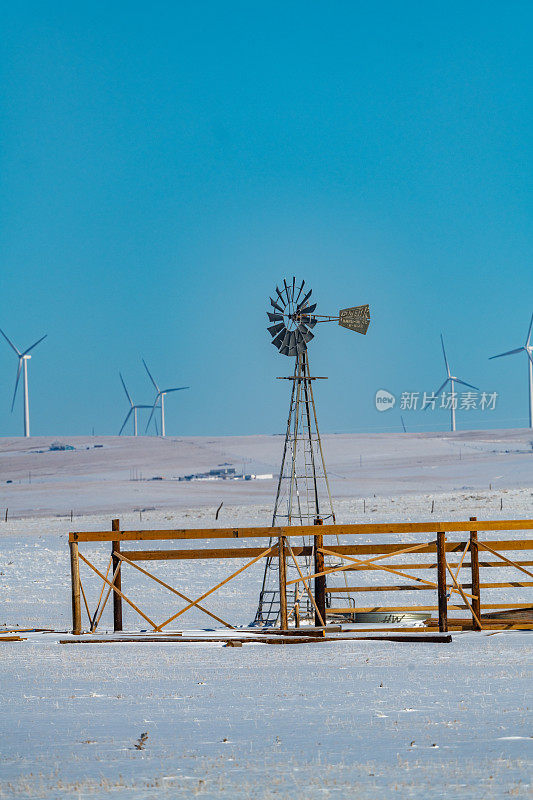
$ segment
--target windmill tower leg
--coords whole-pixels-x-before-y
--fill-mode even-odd
[[[23,392],[24,414],[24,437],[30,437],[29,405],[28,382],[27,364],[29,356],[23,356]]]

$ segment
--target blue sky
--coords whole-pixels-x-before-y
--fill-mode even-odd
[[[47,333],[29,365],[32,434],[117,433],[128,406],[117,376],[120,368],[137,402],[149,402],[153,394],[140,362],[143,355],[160,383],[192,387],[167,399],[167,430],[172,434],[272,433],[284,429],[288,386],[274,377],[290,373],[290,359],[277,354],[265,329],[269,294],[284,277],[301,276],[312,286],[322,314],[368,301],[373,321],[366,338],[331,325],[321,327],[309,350],[313,371],[330,376],[316,388],[320,424],[325,432],[401,429],[399,408],[380,414],[373,404],[377,388],[394,392],[435,390],[445,377],[438,334],[443,331],[453,371],[469,382],[500,395],[495,412],[458,414],[458,427],[518,427],[527,424],[526,355],[488,362],[488,356],[523,344],[533,307],[531,162],[533,6],[528,2],[382,2],[46,2],[4,3],[1,10],[0,93],[0,326],[22,348]],[[22,401],[9,413],[17,359],[0,341],[0,436],[21,434]],[[446,412],[404,413],[410,430],[446,429]]]

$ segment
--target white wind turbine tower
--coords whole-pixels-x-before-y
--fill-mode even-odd
[[[23,352],[20,351],[0,328],[0,331],[10,346],[16,354],[18,358],[18,366],[14,392],[11,407],[11,413],[13,410],[21,372],[23,373],[24,429],[24,437],[30,437],[29,405],[28,384],[28,362],[31,358],[30,351],[34,349],[37,345],[45,339],[47,335],[42,337]]]
[[[519,353],[525,351],[528,357],[528,375],[529,397],[529,427],[533,429],[533,345],[531,345],[531,335],[533,324],[533,313],[532,315],[528,332],[524,346],[506,352],[492,357],[488,360]]]
[[[150,416],[146,427],[145,434],[147,431],[151,420],[159,401],[160,401],[161,415],[161,436],[165,437],[166,433],[165,424],[165,414],[164,405],[165,395],[169,393],[190,388],[189,386],[182,387],[178,387],[161,390],[152,376],[144,359],[142,359],[145,368],[150,379],[156,390],[156,395]]]
[[[119,371],[119,375],[126,395],[130,404],[130,408],[126,416],[119,432],[119,436],[121,435],[131,415],[133,414],[133,426],[134,436],[138,436],[138,418],[137,413],[138,409],[148,409],[153,407],[150,405],[134,404],[125,384],[122,374]]]
[[[452,376],[447,359],[442,334],[440,336],[447,376],[446,379],[435,393],[437,396],[449,382],[450,386],[451,394],[451,431],[455,433],[456,429],[455,400],[454,396],[455,390],[455,383],[457,383],[479,391],[478,387],[476,387],[454,376]]]

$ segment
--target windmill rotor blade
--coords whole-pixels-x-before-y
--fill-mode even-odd
[[[283,279],[284,287],[287,299],[287,303],[290,303],[291,298],[290,295],[290,290],[285,279]]]
[[[533,313],[532,315],[529,328],[528,330],[528,334],[526,340],[526,347],[528,347],[530,342],[530,338],[533,325]]]
[[[133,405],[128,412],[120,430],[118,434],[120,436],[126,425],[134,409]]]
[[[285,330],[284,338],[283,339],[282,343],[282,347],[288,347],[290,346],[291,336],[291,332],[287,330]]]
[[[448,377],[449,375],[450,377],[450,371],[446,355],[443,338],[442,333],[440,335],[442,348],[445,364]]]
[[[145,429],[145,433],[147,433],[148,429],[158,403],[160,397],[160,393],[158,393],[155,400]]]
[[[306,342],[304,341],[298,341],[297,345],[296,346],[297,354],[299,354],[303,352],[307,349],[306,346]]]
[[[310,331],[306,329],[303,332],[300,328],[302,335],[302,336],[306,344],[313,338],[314,338],[314,334]]]
[[[297,336],[295,331],[291,331],[290,334],[290,338],[288,346],[289,346],[289,355],[296,355]]]
[[[521,347],[516,349],[499,354],[489,358],[489,360],[518,353],[521,352],[526,349],[525,347]]]
[[[529,350],[526,350],[528,356],[532,364],[533,364],[533,356]]]
[[[307,301],[310,297],[312,293],[312,290],[309,290],[304,297],[300,302],[297,307],[298,312],[299,311],[303,308],[305,308],[305,305]]]
[[[269,298],[271,303],[272,307],[279,311],[279,312],[283,314],[284,312],[284,307],[280,307],[280,305],[271,298]]]
[[[313,305],[302,307],[301,312],[307,315],[309,315],[313,312],[314,312],[317,306],[317,303],[311,304]]]
[[[306,315],[301,316],[299,320],[309,327],[312,328],[317,324],[317,319],[314,317],[310,317]]]
[[[22,355],[26,355],[32,350],[47,337],[47,334],[46,334],[42,337],[27,349],[22,353]]]
[[[288,346],[282,346],[279,351],[281,354],[285,355],[289,355],[289,350]]]
[[[120,379],[122,383],[124,390],[132,408],[134,407],[134,405],[131,397],[126,387],[122,374],[119,372]]]
[[[298,294],[295,300],[296,305],[297,303],[302,291],[305,284],[305,280],[302,280],[302,283],[299,289]]]
[[[280,348],[283,344],[286,332],[285,325],[283,329],[272,341],[272,344],[278,348]]]
[[[269,317],[269,322],[274,322],[283,321],[284,317],[283,315],[284,314],[267,312],[267,316]]]
[[[285,301],[281,292],[278,287],[277,285],[276,287],[276,293],[278,294],[280,301],[283,305],[284,306],[286,305],[286,301]]]
[[[159,388],[152,375],[149,370],[144,358],[142,358],[142,361],[150,379],[156,389],[156,390],[159,394]]]
[[[457,378],[453,378],[453,379],[455,382],[468,387],[477,390],[475,391],[480,391],[479,388]]]
[[[22,358],[23,357],[19,356],[19,359],[17,372],[15,385],[12,402],[11,409],[11,413],[13,410],[14,406],[18,387],[20,376],[22,368]]]
[[[292,284],[291,298],[292,302],[294,300],[295,288],[295,278],[293,275]]]
[[[285,328],[285,324],[283,322],[276,324],[267,328],[272,337],[275,337],[281,330]]]
[[[7,336],[1,328],[0,332],[14,351],[18,356],[21,356],[22,354],[9,338]]]
[[[178,387],[165,389],[161,391],[161,394],[165,394],[177,391],[188,389],[191,388],[188,386],[184,386],[182,387]]]
[[[435,395],[439,395],[449,381],[451,379],[447,378],[446,379],[444,382],[435,393]]]

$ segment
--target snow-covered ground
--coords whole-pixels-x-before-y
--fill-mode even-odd
[[[0,643],[0,692],[3,732],[0,742],[0,798],[199,797],[244,798],[494,798],[531,796],[533,729],[531,722],[531,633],[457,634],[450,645],[358,641],[276,646],[253,644],[228,649],[219,644],[144,644],[60,645],[58,636],[30,635],[26,641]],[[112,516],[120,516],[122,529],[139,528],[139,507],[144,528],[269,525],[275,483],[182,484],[168,479],[227,462],[275,472],[282,443],[278,436],[200,440],[110,439],[67,440],[77,451],[36,453],[53,440],[4,440],[0,447],[0,504],[10,509],[7,522],[0,521],[0,625],[7,627],[44,627],[67,631],[70,626],[68,531],[109,529]],[[501,432],[446,435],[325,437],[338,522],[532,517],[533,463],[530,432]],[[207,607],[233,624],[247,625],[255,611],[261,568],[259,563],[204,601]],[[193,597],[226,576],[228,569],[212,561],[158,563],[147,568]],[[162,620],[182,604],[132,569],[124,572],[123,587],[152,618]],[[108,545],[83,545],[83,550],[106,570]],[[532,590],[492,590],[490,600],[497,603],[521,591],[520,601],[533,601]],[[183,626],[211,627],[211,619],[196,611],[183,618]],[[81,567],[89,602],[94,606],[100,587]],[[147,624],[125,606],[125,627],[136,631]],[[133,469],[167,481],[130,481]],[[380,593],[378,603],[398,602],[398,595]],[[143,732],[149,733],[142,750],[134,747]],[[375,581],[373,573],[356,573],[358,580]],[[104,629],[112,623],[107,609],[102,620]],[[222,499],[224,503],[217,523],[214,512]],[[422,603],[423,591],[410,598]]]
[[[54,437],[0,440],[0,512],[7,506],[11,517],[94,513],[105,511],[112,515],[141,508],[174,509],[193,507],[218,506],[220,502],[236,505],[264,505],[266,521],[273,504],[275,480],[254,481],[178,482],[177,478],[186,474],[204,471],[228,463],[245,472],[278,474],[283,444],[283,436],[259,436],[205,438],[105,437],[74,437],[61,440],[77,449],[66,451],[49,451]],[[530,487],[533,483],[533,432],[526,430],[476,431],[439,434],[348,434],[323,436],[323,446],[333,494],[337,498],[348,498],[448,492]]]

